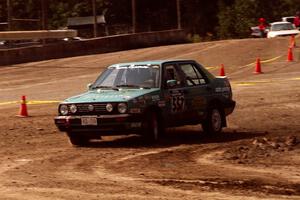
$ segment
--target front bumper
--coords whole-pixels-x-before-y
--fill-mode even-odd
[[[65,132],[76,132],[95,133],[99,135],[114,135],[134,133],[139,132],[142,128],[142,116],[127,114],[119,114],[117,115],[102,115],[80,116],[58,116],[54,118],[55,123],[59,130]],[[84,117],[85,119],[90,118],[94,122],[90,125],[83,121]]]

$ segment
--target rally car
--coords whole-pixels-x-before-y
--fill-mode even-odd
[[[85,145],[92,139],[99,139],[103,136],[108,135],[133,134],[139,134],[152,141],[157,141],[163,135],[165,128],[186,125],[202,124],[203,131],[208,134],[214,134],[219,132],[227,125],[226,120],[226,116],[232,113],[235,107],[235,102],[232,98],[232,92],[230,84],[226,77],[216,77],[206,70],[203,66],[192,60],[166,60],[164,61],[156,61],[125,63],[117,64],[110,66],[98,77],[94,83],[88,85],[88,91],[77,96],[71,97],[60,103],[58,109],[59,116],[55,117],[55,123],[59,130],[67,133],[71,143],[78,146]]]

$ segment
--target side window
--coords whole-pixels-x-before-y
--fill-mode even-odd
[[[195,66],[191,64],[181,64],[179,65],[185,76],[185,84],[188,86],[198,85],[202,85],[207,83],[204,77],[203,76]]]
[[[176,69],[174,65],[166,65],[164,68],[164,83],[167,88],[167,81],[172,80],[176,80],[177,82],[176,86],[181,86],[182,82],[181,83],[180,77],[177,70]]]

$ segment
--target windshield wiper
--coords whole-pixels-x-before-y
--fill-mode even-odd
[[[117,90],[118,92],[119,89],[115,87],[111,86],[103,86],[99,85],[92,88],[95,89],[108,89]]]
[[[150,87],[142,86],[127,84],[123,84],[115,86],[118,87],[122,87],[135,88],[150,89],[152,89]]]
[[[122,84],[120,85],[116,85],[116,87],[123,87],[136,88],[140,88],[140,86],[136,85],[126,84]]]

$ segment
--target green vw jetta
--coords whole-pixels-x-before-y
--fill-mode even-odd
[[[202,124],[204,132],[210,134],[221,132],[222,128],[226,126],[226,116],[233,112],[236,103],[232,99],[232,92],[230,84],[226,77],[216,77],[206,70],[203,66],[192,60],[165,60],[163,61],[156,61],[125,63],[116,64],[108,67],[96,80],[93,84],[89,84],[89,88],[87,92],[67,99],[60,104],[58,110],[59,116],[55,117],[55,123],[59,130],[67,133],[71,143],[74,145],[84,145],[88,143],[90,139],[99,139],[105,135],[112,135],[129,134],[133,133],[142,135],[153,141],[158,140],[164,132],[165,128],[186,125]]]

